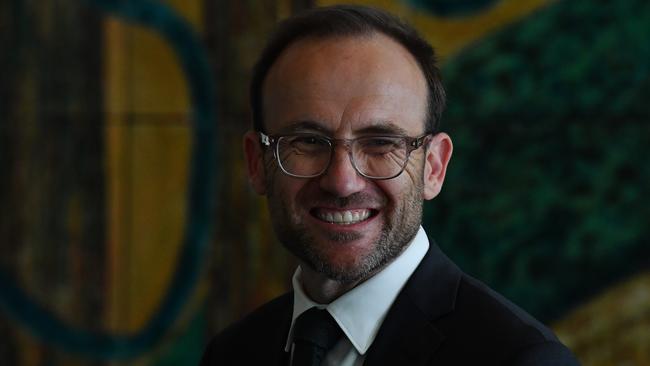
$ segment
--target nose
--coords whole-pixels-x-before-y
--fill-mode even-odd
[[[341,146],[334,149],[332,160],[328,168],[320,178],[320,187],[324,190],[338,197],[347,197],[364,189],[366,184],[366,178],[357,173],[352,164],[351,159],[346,148]]]

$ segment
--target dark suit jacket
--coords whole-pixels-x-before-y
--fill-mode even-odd
[[[579,365],[568,349],[560,343],[551,331],[528,314],[478,281],[465,274],[443,254],[433,241],[428,252],[393,304],[366,356],[365,365]],[[292,315],[293,293],[287,293],[264,305],[240,321],[232,325],[216,336],[208,346],[203,356],[201,366],[224,365],[288,365],[288,356],[284,349]]]

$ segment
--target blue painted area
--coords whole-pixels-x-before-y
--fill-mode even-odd
[[[459,17],[472,15],[483,11],[499,2],[499,0],[402,0],[415,8],[429,13],[436,16],[445,17]]]
[[[4,271],[0,271],[0,308],[43,342],[69,352],[100,360],[126,360],[131,359],[149,350],[163,338],[179,316],[195,289],[201,274],[206,250],[210,242],[211,226],[213,221],[216,173],[216,141],[214,100],[215,96],[212,73],[204,50],[190,25],[170,8],[159,2],[144,0],[87,0],[91,3],[121,19],[147,27],[159,34],[175,51],[191,90],[193,129],[190,174],[187,205],[188,221],[184,234],[184,241],[170,286],[154,314],[142,329],[132,334],[118,334],[103,332],[93,332],[73,327],[62,321],[44,306],[36,302],[16,285],[17,281]]]

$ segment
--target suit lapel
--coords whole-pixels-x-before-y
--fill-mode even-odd
[[[374,366],[379,365],[424,365],[445,337],[432,325],[423,313],[408,298],[404,298],[394,304],[384,322],[364,361],[364,365]]]
[[[280,298],[277,307],[277,311],[272,313],[260,329],[260,335],[264,334],[264,339],[258,340],[255,350],[245,350],[250,353],[246,358],[252,361],[241,363],[244,364],[251,364],[270,365],[287,366],[289,361],[288,354],[284,350],[291,322],[293,310],[293,292],[291,291]]]
[[[435,320],[453,310],[457,290],[461,275],[460,271],[440,250],[435,243],[431,240],[429,250],[418,267],[396,299],[381,327],[377,336],[366,356],[364,364],[369,366],[393,364],[426,365],[446,336],[433,324]]]
[[[287,366],[289,361],[287,352],[285,352],[285,345],[291,322],[291,310],[289,313],[282,316],[283,320],[277,328],[276,336],[273,338],[276,342],[268,342],[268,350],[260,354],[262,355],[266,355],[270,356],[261,364],[272,365],[276,365]]]

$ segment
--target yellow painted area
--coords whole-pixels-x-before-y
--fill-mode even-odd
[[[106,114],[167,114],[171,113],[182,114],[187,112],[189,100],[188,92],[183,73],[172,50],[168,46],[158,35],[147,29],[130,25],[126,25],[114,19],[109,19],[106,28],[106,61],[105,84],[107,88],[106,102]]]
[[[29,334],[26,333],[20,328],[17,329],[15,342],[16,341],[17,348],[22,351],[17,353],[18,357],[17,356],[18,365],[27,366],[35,366],[43,363],[42,361],[40,345],[36,339]]]
[[[168,287],[174,271],[179,249],[183,243],[190,145],[190,110],[188,90],[183,73],[172,50],[158,35],[144,28],[123,23],[115,19],[106,19],[105,24],[105,67],[104,71],[106,131],[107,223],[108,232],[107,261],[107,283],[105,323],[108,331],[134,332],[140,330],[150,318]],[[168,2],[200,32],[202,3],[198,0],[186,1],[176,0]]]
[[[444,18],[426,14],[408,5],[405,1],[387,0],[360,0],[348,2],[333,0],[317,0],[318,5],[324,6],[342,3],[352,3],[373,6],[384,9],[399,16],[414,25],[421,33],[435,48],[443,63],[464,48],[482,38],[514,22],[529,16],[535,11],[556,1],[557,0],[503,0],[479,13],[474,15],[464,17]]]
[[[606,290],[602,293],[571,312],[553,326],[559,338],[573,350],[583,365],[597,366],[616,365],[650,365],[650,272],[646,271],[627,279],[623,282]]]

